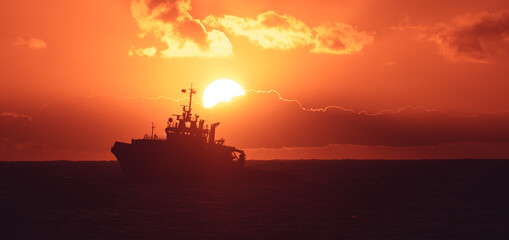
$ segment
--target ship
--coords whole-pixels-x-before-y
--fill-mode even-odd
[[[198,181],[221,180],[231,180],[242,174],[246,157],[245,151],[224,144],[224,139],[215,139],[216,130],[220,123],[218,122],[210,124],[210,128],[200,116],[192,113],[192,101],[196,91],[192,86],[187,89],[182,89],[182,93],[189,94],[189,105],[182,105],[182,114],[174,114],[168,120],[165,130],[166,138],[157,137],[154,133],[154,126],[152,122],[152,135],[145,134],[143,138],[131,140],[131,143],[115,142],[111,149],[127,179],[135,182],[160,181],[166,182],[170,181]]]

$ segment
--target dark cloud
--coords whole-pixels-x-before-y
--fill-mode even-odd
[[[222,121],[229,127],[221,130],[231,141],[244,147],[257,148],[270,148],[312,146],[323,146],[331,144],[345,144],[395,146],[409,146],[432,145],[451,142],[470,141],[488,142],[497,141],[509,141],[509,113],[503,113],[480,114],[473,116],[454,116],[438,111],[428,110],[420,108],[407,107],[396,111],[384,111],[372,114],[363,112],[358,112],[337,107],[329,107],[325,109],[303,109],[296,101],[282,101],[276,93],[259,93],[249,92],[246,97],[238,98],[237,103],[226,106],[218,105],[218,108],[235,108],[230,115],[217,116],[213,117]],[[256,129],[256,131],[250,131],[245,129]]]
[[[0,137],[5,139],[1,142],[4,144],[11,144],[25,142],[31,140],[30,137],[34,135],[30,133],[33,131],[33,124],[32,117],[11,112],[4,112],[0,114]]]
[[[170,114],[169,109],[178,110],[178,103],[172,100],[139,98],[130,99],[118,97],[104,96],[96,96],[90,97],[80,95],[54,101],[46,105],[37,116],[32,117],[13,113],[0,113],[0,160],[6,160],[19,159],[18,155],[24,159],[47,157],[46,159],[54,159],[58,156],[65,158],[66,154],[79,156],[101,153],[104,157],[115,140],[128,141],[133,137],[142,137],[144,133],[148,132],[152,121],[156,123],[158,134],[162,134],[165,126],[165,120]],[[53,153],[58,155],[52,155],[47,153]]]
[[[264,160],[267,159],[396,159],[400,160],[417,159],[471,159],[475,158],[480,159],[506,159],[509,155],[509,142],[455,142],[453,143],[446,143],[434,145],[420,146],[374,146],[347,144],[333,144],[321,147],[295,147],[273,148],[264,148],[242,149],[247,152],[250,159]]]
[[[410,147],[429,146],[459,142],[477,142],[486,143],[509,142],[509,112],[479,114],[471,116],[454,116],[438,111],[409,107],[394,111],[383,111],[376,113],[359,112],[338,107],[329,107],[322,109],[307,109],[302,107],[298,101],[283,99],[275,92],[258,92],[248,91],[246,95],[234,98],[231,102],[221,103],[209,109],[196,105],[194,109],[210,123],[221,122],[217,136],[226,138],[226,144],[243,148],[320,147],[336,144],[366,146]],[[11,113],[0,114],[0,159],[6,160],[14,150],[26,155],[31,152],[44,155],[51,159],[49,152],[59,151],[60,156],[66,157],[64,153],[73,154],[77,152],[108,153],[114,141],[124,141],[129,142],[131,138],[139,138],[150,131],[151,122],[156,123],[156,134],[163,136],[167,117],[180,111],[179,105],[185,102],[177,102],[171,99],[127,98],[108,96],[76,96],[48,103],[37,116],[32,117]]]
[[[470,14],[458,17],[451,24],[442,24],[440,28],[442,31],[430,35],[429,39],[438,44],[440,52],[446,57],[452,60],[456,60],[476,62],[489,62],[501,54],[506,54],[509,50],[509,11],[502,11],[495,13],[490,13],[486,12],[475,14]]]

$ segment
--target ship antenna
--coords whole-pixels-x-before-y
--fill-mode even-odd
[[[193,94],[196,94],[196,90],[194,88],[193,90],[193,85],[191,82],[191,86],[189,90],[190,90],[189,94],[190,94],[189,104],[188,111],[188,118],[191,118],[192,102],[192,98]]]
[[[190,93],[188,94],[190,94],[189,105],[189,110],[188,108],[189,114],[191,114],[191,110],[192,100],[193,92],[194,90],[192,86],[193,84],[191,83]]]
[[[189,91],[190,96],[189,103],[187,110],[186,111],[185,105],[183,105],[184,107],[183,112],[184,110],[184,116],[185,121],[190,121],[191,115],[192,102],[192,98],[193,94],[196,94],[196,90],[192,88],[192,82],[191,84],[191,88],[189,88],[190,92]],[[187,89],[182,89],[182,92],[185,93],[187,92]]]
[[[154,130],[155,126],[153,122],[152,123],[152,127],[151,138],[154,139]]]

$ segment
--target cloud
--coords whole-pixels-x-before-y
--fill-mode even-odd
[[[394,31],[405,31],[409,30],[426,31],[430,30],[431,28],[426,26],[420,25],[411,24],[409,16],[406,13],[401,19],[399,24],[396,26],[389,27],[388,29]]]
[[[229,127],[221,130],[226,138],[238,145],[247,148],[270,148],[293,147],[325,146],[331,144],[351,144],[373,146],[420,146],[465,141],[484,142],[509,141],[509,112],[479,114],[474,116],[455,116],[439,111],[413,107],[407,107],[396,110],[387,110],[374,113],[361,112],[334,106],[319,108],[304,108],[297,100],[282,99],[276,91],[264,92],[248,91],[245,97],[239,99],[234,103],[228,105],[217,104],[216,110],[217,114],[210,117],[222,122]],[[228,111],[221,109],[228,107]],[[248,131],[253,128],[258,130]]]
[[[489,144],[509,143],[509,112],[504,112],[479,114],[470,116],[455,116],[439,111],[413,107],[369,113],[333,106],[318,108],[306,108],[297,100],[285,99],[275,91],[247,91],[246,95],[237,97],[226,103],[221,103],[207,110],[198,104],[193,108],[209,125],[213,122],[221,122],[216,136],[226,138],[226,144],[245,149],[250,149],[262,156],[272,152],[277,156],[281,156],[281,149],[293,149],[295,153],[306,153],[308,158],[325,146],[346,146],[351,145],[358,149],[371,149],[370,155],[363,154],[361,150],[343,156],[368,158],[368,156],[407,156],[422,157],[443,156],[464,156],[459,153],[468,147],[455,147],[454,143],[468,142],[483,143],[474,156],[499,156],[505,152],[492,153]],[[47,159],[54,159],[50,153],[54,153],[61,158],[65,158],[64,153],[74,154],[78,160],[87,153],[98,156],[112,156],[107,154],[114,141],[130,142],[130,138],[140,138],[146,133],[150,132],[151,122],[156,124],[156,133],[161,136],[165,136],[164,131],[168,117],[181,111],[180,104],[185,103],[187,99],[150,98],[142,97],[130,98],[110,96],[86,96],[79,95],[49,102],[36,117],[9,112],[0,114],[0,159],[5,160],[14,159],[19,153],[26,158],[43,156]],[[343,148],[328,147],[329,156],[341,157],[334,150]],[[424,152],[430,150],[436,149],[437,155]],[[402,154],[390,155],[391,149]]]
[[[0,113],[0,118],[8,119],[17,118],[26,119],[28,121],[32,121],[32,117],[28,115],[16,113],[14,112],[4,112]]]
[[[155,47],[145,48],[137,48],[133,47],[128,51],[128,55],[131,56],[135,55],[140,56],[145,56],[152,57],[156,54],[157,50]]]
[[[34,130],[33,129],[33,120],[31,116],[16,113],[12,112],[2,112],[0,115],[0,138],[4,138],[1,142],[5,143],[9,142],[13,144],[18,143],[26,142],[31,140],[30,135],[31,137],[30,131]]]
[[[179,112],[182,99],[152,98],[139,97],[131,98],[108,96],[91,96],[77,95],[52,101],[46,104],[37,115],[31,116],[10,112],[0,113],[0,160],[44,160],[67,159],[113,159],[109,150],[115,141],[124,141],[129,142],[132,137],[141,137],[150,130],[151,122],[156,122],[156,133],[163,136],[166,120],[171,114]]]
[[[208,26],[223,30],[236,36],[242,36],[247,38],[252,42],[264,48],[269,49],[290,50],[298,47],[313,46],[312,52],[320,53],[339,54],[350,54],[359,52],[367,45],[372,44],[374,34],[357,30],[353,26],[343,23],[326,24],[312,29],[303,22],[291,16],[278,14],[272,10],[258,15],[255,19],[251,18],[239,17],[227,15],[221,17],[209,16],[202,21]]]
[[[356,30],[353,26],[343,23],[337,23],[333,24],[329,24],[313,29],[316,33],[315,42],[315,46],[312,52],[322,53],[341,54],[351,54],[356,52],[360,52],[365,46],[373,43],[374,35],[373,33],[369,33]]]
[[[162,55],[169,58],[174,57],[223,57],[232,55],[232,47],[230,41],[222,32],[215,30],[207,31],[200,20],[193,18],[188,12],[191,8],[191,2],[188,0],[169,0],[165,1],[159,0],[139,0],[131,2],[131,9],[132,15],[136,20],[142,31],[141,37],[145,37],[150,34],[167,45],[167,49],[160,51]],[[155,49],[155,47],[148,47],[150,48],[130,50],[133,54],[142,55],[147,55],[147,49]],[[150,53],[155,52],[150,50]]]
[[[313,40],[313,34],[311,30],[304,22],[300,21],[293,17],[286,15],[282,15],[278,14],[273,11],[268,11],[258,15],[256,19],[240,17],[230,15],[226,15],[222,17],[209,16],[203,20],[204,24],[211,27],[221,29],[236,36],[242,36],[246,37],[252,42],[266,49],[277,49],[284,50],[293,49],[302,46],[309,45]]]
[[[456,18],[453,22],[446,24],[439,24],[438,31],[428,34],[428,39],[437,44],[441,54],[448,59],[454,61],[483,62],[491,62],[498,56],[509,53],[509,11],[501,11],[494,13],[484,12],[480,13],[463,15]]]
[[[47,43],[43,40],[42,39],[34,38],[25,39],[20,37],[19,39],[18,37],[14,43],[14,45],[18,46],[22,46],[27,47],[33,49],[42,49],[47,47]]]
[[[452,143],[444,143],[435,145],[419,146],[375,146],[348,144],[332,144],[321,147],[294,147],[272,148],[265,148],[243,149],[249,157],[249,159],[263,160],[280,159],[395,159],[399,160],[418,159],[507,159],[509,155],[509,142],[456,142]]]
[[[189,13],[191,6],[191,0],[136,0],[131,3],[131,14],[136,20],[142,32],[141,37],[152,35],[158,40],[166,44],[168,49],[159,50],[154,47],[142,48],[133,47],[128,51],[129,56],[153,56],[157,51],[166,57],[223,57],[233,55],[232,44],[224,32],[230,35],[246,37],[251,42],[265,49],[288,50],[304,47],[311,48],[311,52],[334,54],[351,54],[362,51],[365,46],[373,42],[374,33],[370,33],[358,30],[354,27],[345,23],[326,24],[312,29],[305,23],[292,16],[269,11],[259,14],[256,18],[240,17],[231,15],[217,16],[208,16],[203,21],[193,18]]]

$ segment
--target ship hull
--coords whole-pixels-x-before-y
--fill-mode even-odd
[[[232,152],[234,148],[221,145],[205,143],[195,143],[191,144],[180,141],[176,142],[161,140],[145,140],[131,143],[116,142],[111,150],[117,159],[125,176],[129,180],[138,182],[155,181],[162,181],[166,182],[179,181],[193,181],[226,180],[233,177],[240,167],[234,164]]]

